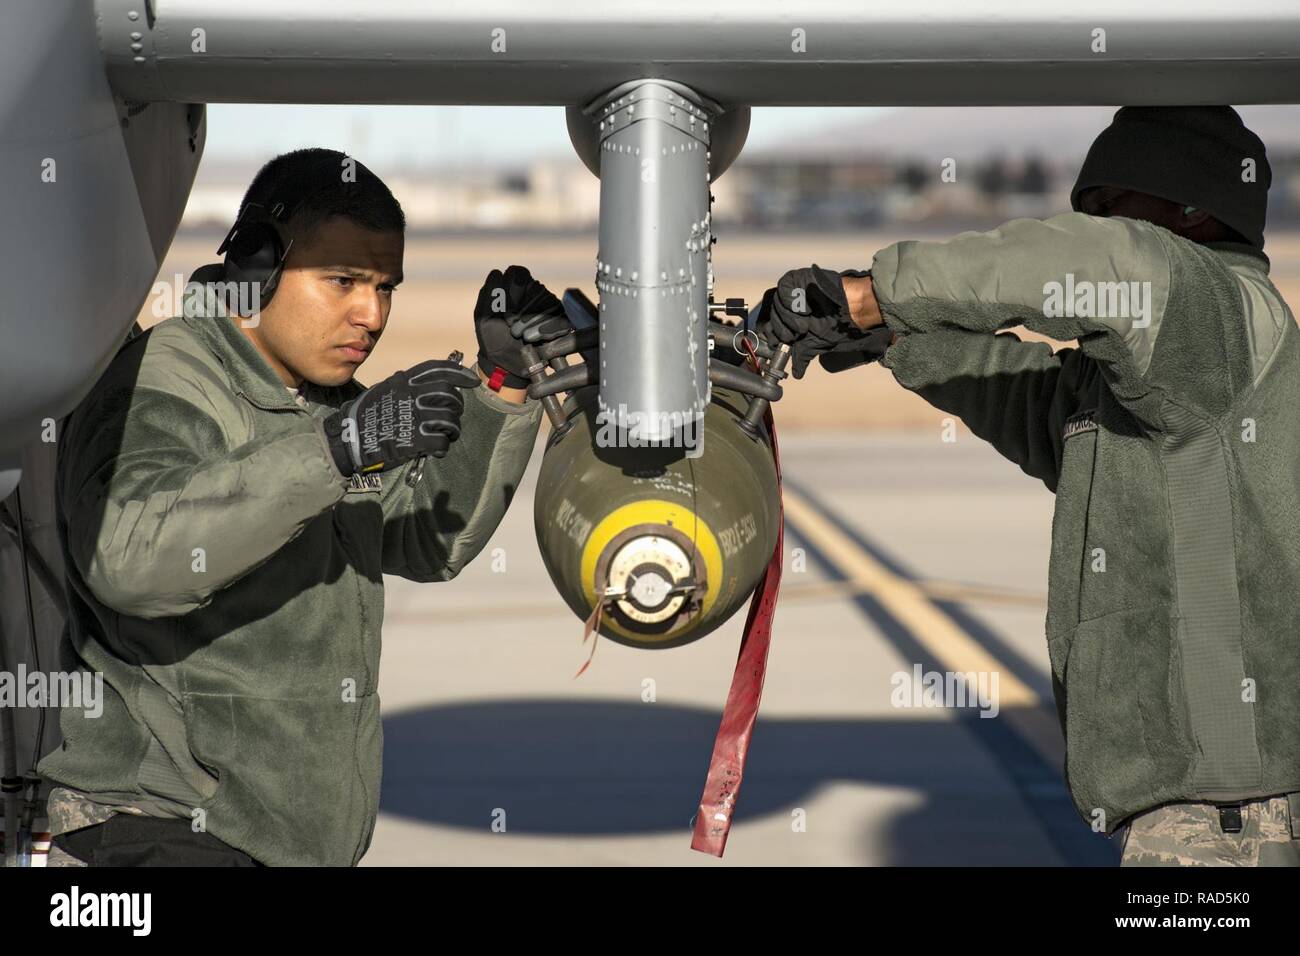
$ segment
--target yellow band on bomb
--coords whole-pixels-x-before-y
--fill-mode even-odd
[[[629,503],[616,509],[599,522],[588,536],[581,556],[581,579],[589,611],[596,605],[595,573],[598,560],[608,544],[619,534],[628,528],[640,525],[661,525],[671,527],[692,541],[704,563],[708,585],[703,598],[701,611],[696,620],[705,618],[721,590],[723,567],[723,559],[716,537],[706,523],[688,508],[680,504],[658,499],[646,499]],[[626,631],[611,616],[602,618],[602,628],[643,641],[648,640],[647,635]],[[665,640],[679,636],[679,631],[660,636]]]

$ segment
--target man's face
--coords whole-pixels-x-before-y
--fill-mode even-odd
[[[1177,203],[1147,194],[1117,187],[1102,186],[1088,189],[1079,194],[1080,211],[1090,215],[1107,217],[1118,216],[1150,222],[1177,232],[1184,224],[1181,208]]]
[[[1086,214],[1105,217],[1118,216],[1149,222],[1163,227],[1180,236],[1199,243],[1221,240],[1245,241],[1221,222],[1204,210],[1187,207],[1175,202],[1147,194],[1119,187],[1099,186],[1082,191],[1079,197],[1080,211]]]
[[[259,322],[250,329],[242,320],[239,325],[287,386],[299,386],[304,380],[323,386],[338,386],[350,380],[378,341],[388,319],[394,287],[401,281],[404,240],[401,232],[372,232],[343,217],[333,217],[322,223],[306,238],[296,236],[271,303],[261,312]]]

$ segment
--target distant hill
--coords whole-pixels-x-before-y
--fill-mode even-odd
[[[946,157],[981,158],[1000,153],[1007,156],[1035,154],[1050,162],[1078,163],[1099,131],[1108,125],[1117,108],[1104,107],[909,107],[866,120],[828,124],[825,129],[803,134],[780,146],[745,150],[742,161],[858,157],[940,159]],[[1300,106],[1239,106],[1244,122],[1263,139],[1271,155],[1300,153]]]

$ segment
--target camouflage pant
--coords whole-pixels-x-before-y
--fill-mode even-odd
[[[1121,866],[1300,866],[1300,820],[1293,820],[1290,806],[1286,795],[1244,802],[1241,807],[1241,831],[1234,833],[1222,832],[1218,806],[1207,803],[1185,803],[1165,805],[1135,816],[1125,829]]]
[[[46,867],[87,867],[89,864],[67,853],[56,846],[52,845],[49,848]]]
[[[105,822],[117,811],[92,802],[65,788],[56,787],[51,790],[47,804],[47,812],[51,835],[69,832]],[[84,867],[89,865],[51,843],[46,867]]]

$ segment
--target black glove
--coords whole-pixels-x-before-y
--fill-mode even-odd
[[[513,264],[504,273],[493,269],[480,290],[474,313],[476,335],[479,343],[478,366],[490,379],[499,368],[504,378],[500,384],[513,388],[526,388],[530,381],[525,377],[527,368],[521,353],[523,343],[535,345],[560,337],[572,329],[562,304],[542,283],[534,279],[527,268]]]
[[[826,371],[832,374],[876,361],[882,358],[892,341],[894,333],[888,326],[882,325],[865,332],[862,340],[851,339],[832,350],[818,356],[818,361]]]
[[[869,361],[880,357],[885,350],[880,345],[881,336],[865,332],[853,324],[840,276],[863,277],[870,273],[853,270],[839,273],[823,269],[815,264],[809,268],[792,270],[782,275],[777,287],[766,292],[756,324],[757,331],[771,344],[782,343],[791,346],[793,376],[801,379],[813,358],[833,352],[866,353]]]
[[[325,434],[335,461],[343,475],[386,471],[422,454],[442,458],[460,433],[460,421],[464,406],[461,390],[478,387],[482,382],[476,373],[450,360],[430,360],[398,373],[368,389],[346,406],[332,413],[324,421]]]

